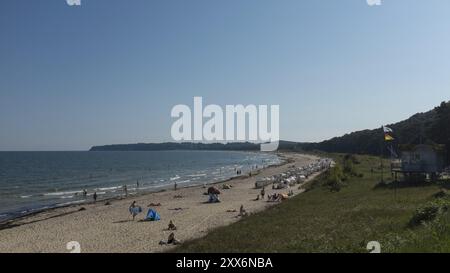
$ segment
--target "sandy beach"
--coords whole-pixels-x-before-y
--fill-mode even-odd
[[[205,203],[209,197],[203,194],[207,189],[200,187],[181,188],[176,191],[172,190],[125,198],[118,200],[111,200],[109,205],[105,205],[105,201],[99,201],[95,204],[86,204],[56,209],[15,220],[9,227],[0,230],[0,252],[58,252],[66,253],[70,252],[66,247],[67,243],[73,241],[79,242],[82,252],[164,252],[175,246],[159,245],[160,240],[166,240],[171,231],[166,230],[171,219],[178,228],[175,232],[176,238],[182,242],[204,236],[209,230],[235,222],[239,220],[239,209],[242,204],[248,213],[254,213],[276,204],[264,200],[254,201],[261,190],[254,188],[255,182],[259,178],[284,172],[292,165],[298,167],[306,165],[315,161],[318,157],[293,153],[283,153],[284,158],[289,159],[289,163],[260,170],[260,174],[233,179],[225,183],[232,185],[232,189],[222,190],[219,186],[225,182],[215,185],[221,190],[220,203],[209,204]],[[161,215],[161,221],[151,222],[139,222],[145,217],[148,208],[153,208]],[[142,207],[144,211],[133,221],[128,209],[132,201],[136,201],[138,205]],[[266,190],[266,195],[274,192],[285,193],[287,189],[281,190],[272,190],[269,186]],[[298,187],[293,187],[294,195],[302,192]],[[152,203],[161,203],[161,206],[147,207]]]

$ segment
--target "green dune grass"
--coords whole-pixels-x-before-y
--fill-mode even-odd
[[[352,157],[354,163],[344,163],[344,155],[332,155],[341,167],[323,174],[307,185],[307,192],[257,214],[252,215],[232,225],[215,229],[203,238],[184,243],[173,251],[178,252],[274,252],[367,252],[367,242],[378,241],[381,245],[381,252],[450,252],[450,218],[444,210],[435,219],[412,227],[410,223],[417,209],[435,200],[434,195],[445,185],[428,183],[402,187],[374,187],[380,182],[380,159],[372,156],[358,156]],[[337,171],[342,175],[338,186],[334,185]],[[385,178],[391,179],[390,173],[385,173]]]

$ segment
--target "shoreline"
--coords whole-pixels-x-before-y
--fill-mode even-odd
[[[22,209],[22,210],[27,210],[28,212],[21,213],[20,211],[5,212],[6,215],[12,215],[12,217],[3,219],[0,220],[0,230],[8,228],[15,222],[25,218],[35,216],[41,213],[49,212],[60,209],[68,208],[81,207],[84,205],[96,204],[93,200],[86,201],[80,200],[66,203],[56,203],[47,205],[43,205],[41,207]],[[173,190],[174,183],[169,185],[163,185],[159,186],[157,185],[147,190],[141,191],[137,190],[131,193],[126,196],[122,193],[104,198],[98,198],[97,203],[106,202],[109,202],[134,198],[156,193]],[[183,186],[178,185],[178,189],[181,189],[195,187],[201,187],[204,185],[214,185],[227,182],[244,177],[247,177],[249,173],[244,173],[246,174],[232,176],[212,182],[206,182],[201,184],[193,183],[191,184],[187,183]],[[283,153],[277,152],[276,155],[280,161],[280,163],[270,164],[257,170],[258,171],[286,164]]]
[[[0,228],[0,252],[68,252],[65,248],[65,243],[79,240],[85,252],[161,252],[171,249],[172,246],[159,246],[158,242],[167,238],[167,231],[163,228],[167,226],[168,221],[173,219],[176,225],[180,227],[180,232],[175,232],[179,238],[183,241],[201,237],[210,229],[229,224],[240,219],[228,211],[237,210],[241,204],[245,204],[246,210],[250,213],[254,213],[276,204],[263,201],[252,201],[260,191],[254,188],[254,182],[259,178],[286,171],[290,165],[303,166],[315,161],[319,157],[294,153],[278,153],[282,163],[272,165],[259,170],[251,176],[243,175],[206,184],[209,186],[227,183],[233,185],[232,190],[222,190],[220,197],[224,201],[214,204],[205,204],[207,197],[203,196],[204,186],[198,185],[187,186],[176,190],[165,189],[157,192],[150,192],[124,197],[118,197],[99,200],[95,203],[69,205],[65,207],[53,208],[9,221]],[[144,222],[132,221],[127,210],[131,200],[136,200],[145,212],[138,215],[138,220],[145,216],[147,209],[154,208],[161,214],[163,220],[156,222]],[[141,237],[146,237],[146,232],[150,232],[153,239],[147,244],[133,243]],[[147,206],[149,202],[156,203],[160,202],[162,206]],[[294,195],[303,192],[295,187]],[[55,232],[58,235],[58,243],[54,242]],[[267,192],[282,192],[282,190],[267,190]],[[116,230],[121,224],[128,228],[119,228],[120,232]],[[103,218],[101,213],[107,213],[108,217]],[[120,241],[126,242],[126,246],[121,246]],[[175,198],[175,193],[183,198]],[[105,238],[99,239],[106,232]],[[191,227],[186,230],[182,227]],[[98,239],[97,243],[91,241]],[[86,231],[85,226],[90,227]],[[311,180],[313,176],[304,183]]]

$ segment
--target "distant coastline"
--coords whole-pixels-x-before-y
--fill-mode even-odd
[[[153,151],[176,150],[238,150],[255,151],[260,149],[260,145],[252,143],[247,142],[241,143],[228,143],[224,144],[220,143],[212,143],[208,144],[202,143],[194,143],[186,142],[182,143],[168,142],[163,143],[148,143],[126,144],[117,144],[100,146],[96,146],[92,147],[89,151]]]
[[[199,143],[185,142],[181,143],[171,142],[166,142],[164,143],[148,143],[126,144],[118,144],[98,146],[94,146],[88,151],[153,151],[176,150],[205,150],[228,151],[260,151],[260,144],[248,142],[219,143]],[[287,148],[292,149],[298,143],[294,142],[284,141],[280,141],[280,148],[289,147]]]

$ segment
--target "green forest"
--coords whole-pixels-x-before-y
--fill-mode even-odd
[[[393,143],[394,146],[409,144],[442,144],[446,145],[447,162],[450,151],[450,102],[442,102],[439,106],[430,111],[423,113],[418,113],[406,120],[394,124],[386,125],[395,131],[393,135],[395,139]],[[350,133],[340,137],[336,137],[319,143],[298,143],[295,150],[318,150],[327,152],[348,153],[363,154],[380,155],[381,151],[387,152],[383,147],[384,140],[382,127],[371,130],[364,130]]]

